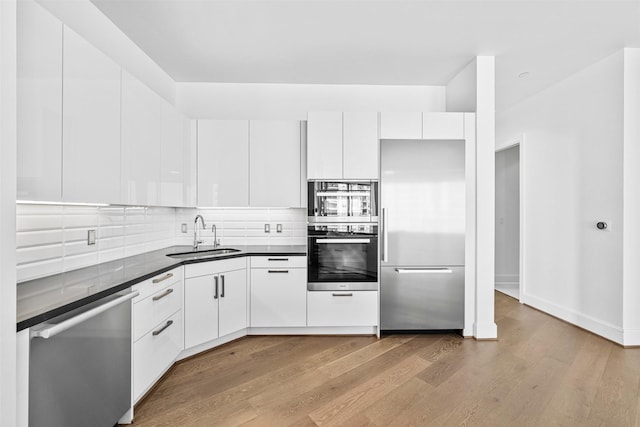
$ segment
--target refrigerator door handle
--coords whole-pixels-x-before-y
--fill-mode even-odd
[[[449,268],[445,268],[436,267],[434,268],[396,268],[395,271],[399,274],[450,274],[454,272]]]
[[[388,247],[387,242],[388,242],[387,229],[388,229],[387,222],[387,216],[388,218],[387,210],[386,208],[382,208],[382,226],[383,230],[382,235],[382,262],[387,262]]]

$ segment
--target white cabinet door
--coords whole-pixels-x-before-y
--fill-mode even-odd
[[[232,271],[219,274],[220,287],[219,310],[219,337],[247,328],[247,274],[246,269]]]
[[[159,97],[149,88],[140,81],[123,70],[122,75],[122,188],[123,202],[136,205],[158,205],[161,164],[161,136],[162,106]]]
[[[436,113],[423,113],[423,122],[422,139],[441,139],[445,140],[450,139],[464,139],[464,113],[442,112]]]
[[[183,335],[182,312],[180,310],[158,324],[144,336],[134,343],[133,356],[133,379],[134,402],[138,401],[173,363],[183,348]]]
[[[300,174],[300,121],[252,120],[250,124],[250,153],[249,158],[250,170],[250,206],[261,207],[301,207],[300,196],[300,187],[301,183]]]
[[[185,348],[189,348],[206,342],[214,339],[218,337],[218,314],[219,286],[217,294],[214,279],[218,277],[214,275],[208,275],[191,278],[185,280],[185,297],[184,304],[185,332],[184,336]]]
[[[17,2],[17,180],[17,199],[25,200],[62,201],[62,40],[63,24],[33,0],[25,0]]]
[[[197,122],[189,119],[183,116],[182,121],[184,155],[183,153],[184,169],[184,179],[183,206],[188,207],[192,207],[196,206],[197,188],[196,184],[197,182],[196,168],[197,162]]]
[[[306,269],[285,267],[269,269],[251,269],[251,327],[287,327],[306,326]]]
[[[219,206],[224,207],[245,207],[249,205],[249,161],[249,123],[245,120],[198,120],[198,136],[197,177],[198,184],[197,189],[198,195],[197,200],[198,206],[205,207]]]
[[[342,112],[310,112],[308,115],[307,132],[307,179],[341,179],[343,174],[342,155]]]
[[[184,198],[184,162],[185,144],[183,127],[184,123],[183,116],[171,105],[167,101],[162,101],[161,120],[161,147],[160,202],[161,206],[182,206]]]
[[[308,291],[308,326],[376,326],[378,323],[378,291],[352,291],[348,292],[336,291]]]
[[[120,203],[120,107],[121,71],[119,66],[69,28],[64,26],[63,76],[63,200],[71,202],[87,202]]]
[[[378,126],[378,112],[344,112],[343,117],[343,179],[378,179],[379,175],[379,149]]]
[[[380,139],[422,139],[422,112],[382,112],[380,115]]]

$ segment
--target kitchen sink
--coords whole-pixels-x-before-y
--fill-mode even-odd
[[[166,255],[173,258],[187,258],[208,257],[233,253],[241,251],[239,249],[227,248],[220,248],[218,249],[213,249],[197,251],[197,250],[193,251],[178,253],[170,254]]]

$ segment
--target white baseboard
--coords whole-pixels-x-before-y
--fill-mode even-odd
[[[246,336],[248,329],[243,329],[227,335],[193,347],[188,348],[182,351],[176,360],[177,361],[190,357],[197,354],[211,349],[242,337]]]
[[[505,285],[514,285],[518,286],[519,284],[519,275],[517,274],[496,274],[495,277],[495,283],[496,285],[500,284]]]
[[[593,317],[559,305],[545,299],[526,293],[521,296],[521,302],[551,315],[601,336],[617,343],[623,345],[623,329],[620,327]],[[640,330],[638,334],[635,338],[640,338]],[[640,343],[640,339],[636,342]]]
[[[360,327],[280,327],[276,328],[262,327],[254,327],[248,329],[248,335],[377,335],[377,327],[373,326],[362,326]]]
[[[638,329],[625,329],[623,332],[623,345],[626,346],[640,346],[640,330]]]
[[[494,340],[498,338],[497,331],[497,326],[495,322],[491,322],[487,323],[478,324],[478,323],[474,324],[474,331],[473,336],[478,340]]]

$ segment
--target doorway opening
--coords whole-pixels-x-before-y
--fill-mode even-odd
[[[520,253],[521,244],[520,240],[521,220],[520,210],[521,206],[520,200],[521,196],[520,169],[521,148],[519,143],[495,152],[495,250],[495,289],[516,299],[521,300]]]

